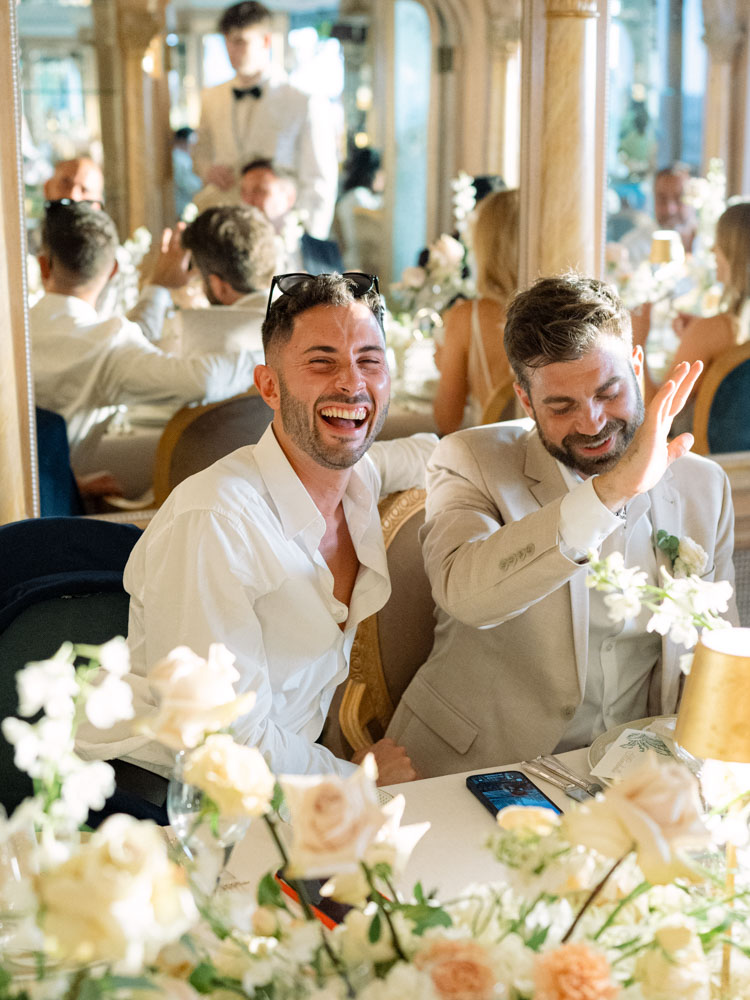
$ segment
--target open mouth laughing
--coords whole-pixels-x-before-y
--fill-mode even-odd
[[[330,404],[320,408],[319,413],[324,422],[337,429],[355,430],[361,427],[367,421],[369,413],[368,408],[363,406],[347,406],[340,404]]]

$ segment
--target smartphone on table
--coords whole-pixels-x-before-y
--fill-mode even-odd
[[[550,809],[559,814],[563,811],[537,787],[526,775],[519,771],[501,771],[491,773],[469,775],[466,779],[466,786],[495,817],[501,809],[511,805],[528,806],[539,806]]]
[[[299,895],[296,887],[299,881],[303,882],[312,911],[316,917],[327,927],[331,929],[341,922],[352,907],[347,904],[335,901],[329,897],[325,897],[320,894],[320,889],[328,880],[324,878],[287,881],[283,869],[279,869],[274,876],[284,894],[299,904]]]

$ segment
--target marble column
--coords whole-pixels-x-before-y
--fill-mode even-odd
[[[32,516],[38,513],[38,491],[36,477],[36,450],[34,446],[33,394],[30,371],[30,358],[25,305],[26,294],[23,189],[21,175],[21,97],[18,76],[18,54],[15,2],[0,2],[0,37],[6,39],[0,58],[0,91],[5,96],[0,105],[0,133],[4,137],[0,146],[0,331],[0,468],[2,472],[2,488],[0,492],[0,524]]]
[[[487,156],[489,171],[499,173],[509,187],[517,187],[519,182],[520,100],[520,9],[516,15],[493,18],[490,24],[490,97],[491,101]]]
[[[541,146],[537,152],[541,170],[539,222],[536,235],[538,270],[543,276],[571,267],[592,275],[597,271],[596,248],[598,244],[596,194],[596,164],[597,18],[597,0],[546,0],[546,33],[543,114]]]
[[[729,176],[733,157],[732,140],[733,98],[736,92],[733,86],[733,64],[746,27],[741,21],[738,0],[703,0],[704,24],[705,28],[704,37],[709,56],[708,74],[704,110],[704,171],[712,158],[717,157],[724,161]]]

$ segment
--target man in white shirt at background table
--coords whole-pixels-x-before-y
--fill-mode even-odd
[[[185,644],[204,657],[213,642],[223,642],[235,656],[240,678],[236,690],[257,692],[255,708],[234,725],[237,740],[260,748],[275,773],[352,773],[356,764],[339,759],[317,741],[336,688],[348,675],[350,653],[357,625],[384,605],[391,591],[377,502],[380,495],[423,484],[425,466],[436,440],[433,434],[373,444],[387,414],[390,386],[382,324],[382,302],[370,276],[320,275],[289,286],[271,306],[263,329],[266,363],[256,368],[255,384],[274,412],[273,422],[257,445],[242,448],[177,486],[137,544],[125,570],[125,585],[131,596],[128,640],[136,711],[140,716],[156,705],[148,681],[149,670],[174,647]],[[162,746],[119,729],[104,735],[107,744],[81,747],[89,755],[120,758],[166,777],[174,760]],[[372,745],[383,785],[417,777],[403,749],[386,739]]]

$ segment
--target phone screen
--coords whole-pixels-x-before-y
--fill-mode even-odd
[[[299,902],[299,896],[295,887],[297,881],[303,881],[308,899],[314,914],[323,924],[331,929],[336,925],[342,922],[348,911],[352,909],[350,905],[338,902],[328,897],[321,896],[320,889],[326,882],[326,878],[316,879],[294,880],[294,884],[287,881],[283,869],[275,872],[275,877],[284,893],[296,902]]]
[[[519,771],[505,771],[485,774],[469,775],[466,780],[467,788],[475,794],[486,808],[494,815],[507,806],[511,805],[530,806],[539,806],[551,809],[557,813],[562,813],[561,809],[550,799],[525,775]]]

